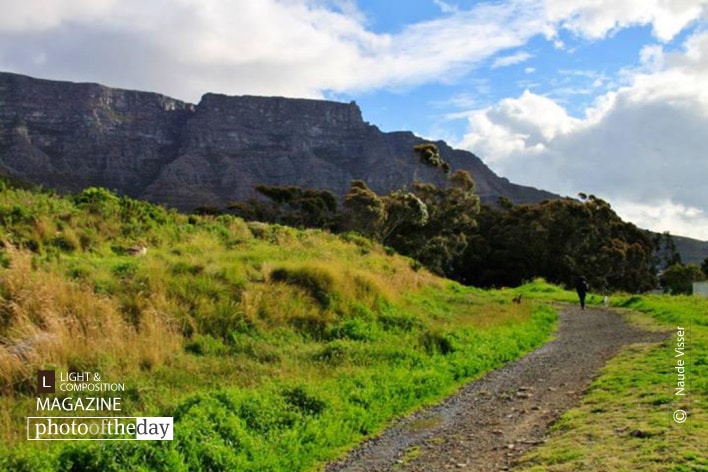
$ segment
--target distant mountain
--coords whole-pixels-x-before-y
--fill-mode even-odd
[[[192,104],[154,93],[109,88],[98,84],[50,81],[0,71],[0,173],[63,191],[77,191],[89,186],[103,186],[119,193],[189,211],[201,206],[225,207],[232,202],[256,196],[254,185],[291,185],[329,189],[342,198],[353,179],[362,179],[379,194],[410,185],[415,179],[444,185],[444,177],[439,170],[420,165],[413,154],[413,147],[426,141],[407,131],[385,133],[363,120],[360,108],[354,103],[272,97],[204,95],[198,104]],[[516,203],[531,203],[560,197],[549,192],[515,184],[495,174],[473,153],[452,148],[443,141],[435,141],[442,157],[455,169],[466,169],[472,174],[483,202],[495,202],[503,196]],[[677,244],[685,262],[700,262],[708,253],[703,242],[676,237]]]
[[[0,166],[7,174],[63,191],[76,191],[88,186],[103,186],[121,193],[189,211],[204,205],[223,207],[233,201],[253,197],[256,184],[303,186],[328,189],[343,197],[353,179],[363,179],[373,190],[382,193],[408,185],[415,179],[439,183],[443,181],[441,172],[419,165],[413,155],[413,146],[425,141],[409,132],[385,133],[364,121],[357,105],[329,101],[247,96],[236,97],[207,93],[197,106],[154,93],[116,89],[98,85],[42,80],[9,73],[0,73]],[[514,184],[495,174],[473,153],[452,148],[442,141],[437,141],[441,154],[455,169],[466,169],[474,176],[482,201],[491,202],[503,195],[515,202],[534,202],[558,196],[548,192]]]
[[[691,263],[701,265],[702,261],[708,256],[708,241],[702,241],[685,237],[671,235],[676,245],[677,252],[681,255],[682,261],[684,264]]]

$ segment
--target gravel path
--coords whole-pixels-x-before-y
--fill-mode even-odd
[[[426,472],[452,470],[483,471],[497,471],[510,470],[521,455],[542,442],[548,427],[565,411],[579,404],[584,391],[603,365],[624,345],[639,342],[658,342],[666,338],[664,334],[647,332],[627,325],[621,316],[608,310],[567,308],[560,315],[559,328],[556,339],[521,359],[464,386],[458,393],[436,406],[426,409],[401,420],[378,437],[366,442],[343,459],[326,467],[326,472],[355,471],[413,471]]]

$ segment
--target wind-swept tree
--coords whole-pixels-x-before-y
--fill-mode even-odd
[[[403,224],[391,237],[388,243],[402,253],[415,258],[433,271],[442,275],[451,275],[454,266],[453,262],[465,250],[469,236],[476,226],[476,217],[479,212],[480,203],[473,180],[467,171],[457,171],[450,176],[450,187],[443,188],[430,184],[416,183],[413,187],[413,193],[426,206],[428,218],[425,224],[414,227]]]
[[[341,224],[344,230],[355,231],[369,238],[376,240],[380,239],[379,235],[383,224],[386,213],[385,205],[384,201],[361,180],[353,180],[349,192],[345,195],[344,204],[343,218],[341,218]]]
[[[279,186],[257,185],[256,190],[269,200],[259,199],[251,199],[246,201],[230,203],[227,208],[233,214],[248,220],[276,223],[303,228],[327,228],[335,224],[337,216],[337,199],[331,191],[316,189],[305,189],[295,186]]]
[[[291,226],[298,227],[323,228],[333,224],[337,211],[337,199],[331,191],[316,189],[305,189],[295,186],[277,186],[257,185],[256,190],[276,204],[277,208],[277,222]]]
[[[532,205],[507,206],[503,208],[484,208],[479,217],[479,230],[470,239],[470,244],[456,267],[455,276],[467,283],[483,285],[517,285],[534,277],[542,276],[553,282],[571,285],[577,276],[584,275],[595,290],[622,289],[634,292],[652,288],[656,282],[652,257],[653,245],[648,233],[622,221],[605,201],[591,195],[580,201],[572,199],[551,200]]]
[[[428,166],[442,169],[444,172],[449,173],[451,169],[450,165],[440,156],[439,148],[433,143],[425,143],[421,144],[415,145],[413,149],[418,158],[421,163]]]
[[[384,218],[379,235],[379,240],[387,245],[400,234],[403,227],[415,231],[424,226],[428,223],[429,217],[428,209],[424,202],[413,193],[400,190],[396,190],[382,198],[385,211]]]
[[[654,235],[653,240],[655,247],[655,257],[657,266],[660,270],[665,269],[673,265],[682,263],[681,257],[676,246],[675,241],[669,232],[666,232]]]

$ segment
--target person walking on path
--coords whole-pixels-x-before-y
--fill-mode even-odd
[[[580,302],[581,309],[584,310],[585,308],[585,301],[586,297],[589,287],[584,277],[579,277],[576,284],[576,289]]]

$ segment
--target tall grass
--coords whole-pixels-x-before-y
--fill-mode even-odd
[[[181,340],[173,328],[167,315],[151,309],[143,311],[138,327],[126,320],[115,299],[99,295],[53,272],[32,269],[32,256],[7,247],[9,267],[3,270],[0,279],[2,324],[0,328],[3,344],[0,348],[0,389],[4,392],[12,391],[29,392],[35,371],[48,364],[65,371],[102,370],[116,366],[122,374],[136,366],[158,365],[180,348]]]

